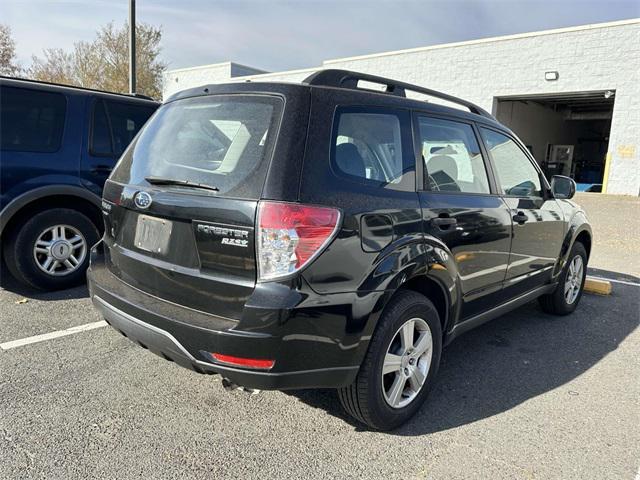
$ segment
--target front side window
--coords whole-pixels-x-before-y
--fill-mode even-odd
[[[481,128],[481,134],[494,164],[498,183],[504,194],[515,196],[531,196],[542,197],[542,190],[540,176],[537,170],[526,155],[512,139],[505,135],[489,129]]]
[[[441,191],[489,194],[490,190],[487,174],[479,146],[472,128],[469,124],[427,117],[419,117],[419,126],[422,155],[428,189],[432,191]]]
[[[66,108],[66,100],[63,94],[35,90],[2,86],[0,90],[0,139],[1,149],[7,151],[18,151],[51,153],[60,149],[64,127]]]
[[[401,119],[396,114],[359,111],[355,112],[346,111],[339,114],[332,157],[334,170],[340,175],[362,183],[401,189],[413,189],[415,184],[414,165],[403,153]]]

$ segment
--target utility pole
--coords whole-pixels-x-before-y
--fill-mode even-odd
[[[135,0],[129,0],[129,94],[136,94],[136,44],[135,33],[136,29],[135,12]]]

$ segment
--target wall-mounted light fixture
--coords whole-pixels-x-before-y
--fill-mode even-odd
[[[548,81],[554,81],[558,80],[559,76],[559,73],[556,71],[548,71],[546,72],[545,73],[545,80]]]
[[[607,99],[608,99],[614,96],[614,92],[610,90],[607,90],[604,94],[604,98]]]

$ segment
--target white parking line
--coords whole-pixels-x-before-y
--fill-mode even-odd
[[[75,334],[107,326],[107,322],[103,321],[94,322],[69,328],[64,330],[54,331],[49,333],[37,335],[4,343],[0,343],[0,350],[8,350],[22,346],[49,340],[52,339]]]
[[[613,283],[623,284],[625,285],[636,286],[640,287],[640,283],[636,283],[628,281],[613,279],[602,277],[597,276],[587,275],[587,278],[612,282]]]
[[[49,333],[37,335],[25,338],[2,343],[0,343],[0,350],[8,350],[27,345],[41,342],[53,339],[104,327],[108,325],[106,321],[98,321],[69,328],[64,330],[54,331]],[[598,279],[621,284],[640,287],[640,283],[636,283],[627,281],[619,280],[596,276],[588,275],[588,278]]]

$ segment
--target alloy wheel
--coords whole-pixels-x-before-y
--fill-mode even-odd
[[[584,267],[583,261],[581,255],[576,255],[571,261],[569,265],[564,287],[565,301],[570,305],[576,301],[582,286]]]
[[[74,227],[67,225],[54,225],[44,230],[37,238],[33,248],[33,253],[37,266],[48,275],[57,276],[67,275],[75,271],[82,265],[87,253],[87,243],[83,235]]]
[[[412,402],[419,394],[425,382],[431,363],[433,352],[433,340],[431,331],[426,321],[420,318],[412,318],[404,323],[395,334],[389,345],[384,359],[382,371],[382,383],[383,395],[387,404],[393,408],[403,408]]]

